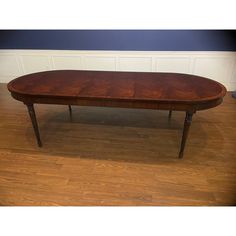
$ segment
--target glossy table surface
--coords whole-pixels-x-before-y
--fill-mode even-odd
[[[172,73],[157,73],[135,72],[114,72],[92,71],[84,71],[67,70],[63,71],[50,71],[31,74],[20,77],[12,81],[8,84],[8,88],[11,92],[24,95],[51,97],[78,98],[86,98],[116,100],[143,101],[151,100],[152,101],[170,101],[176,103],[187,103],[191,104],[204,102],[213,100],[224,96],[226,92],[224,86],[217,82],[209,79],[193,75]]]

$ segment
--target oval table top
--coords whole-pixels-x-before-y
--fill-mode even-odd
[[[133,72],[119,72],[97,71],[62,70],[56,70],[54,71],[48,71],[30,74],[19,77],[9,82],[8,87],[9,91],[12,93],[29,96],[49,97],[78,98],[109,99],[108,100],[116,99],[135,101],[167,101],[192,104],[201,103],[218,99],[223,97],[226,92],[226,88],[221,84],[213,80],[198,76],[188,74],[170,73]]]

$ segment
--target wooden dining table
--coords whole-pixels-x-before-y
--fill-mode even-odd
[[[179,158],[183,157],[186,142],[193,115],[197,111],[212,108],[222,103],[224,97],[226,93],[226,88],[220,83],[210,79],[194,75],[175,73],[133,72],[90,71],[72,70],[55,70],[30,74],[19,77],[8,83],[8,89],[11,93],[12,97],[22,102],[27,106],[39,148],[42,146],[38,125],[34,108],[34,104],[54,104],[69,105],[70,116],[72,112],[71,105],[86,106],[113,107],[143,109],[152,109],[165,110],[169,111],[169,120],[173,111],[181,111],[185,112],[185,118],[181,144],[179,154]]]

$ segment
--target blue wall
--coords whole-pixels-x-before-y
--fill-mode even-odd
[[[236,51],[236,30],[0,30],[0,49],[47,49],[82,50],[129,50],[152,51]]]

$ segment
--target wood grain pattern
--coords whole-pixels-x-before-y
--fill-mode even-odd
[[[25,103],[75,104],[82,105],[79,101],[86,101],[88,105],[94,106],[91,100],[98,102],[104,102],[100,106],[109,106],[113,101],[113,106],[126,107],[126,101],[129,108],[129,103],[134,103],[141,108],[149,108],[147,104],[151,103],[157,105],[160,103],[167,105],[165,109],[169,109],[169,106],[173,105],[173,110],[178,109],[178,105],[182,105],[182,110],[185,111],[190,107],[184,107],[184,104],[192,105],[192,109],[197,110],[202,109],[196,105],[209,102],[221,100],[226,92],[225,86],[215,81],[205,78],[193,75],[173,73],[158,73],[136,72],[119,72],[89,71],[63,70],[65,71],[48,71],[26,75],[15,79],[8,84],[8,90],[12,93],[13,97]]]
[[[228,93],[222,105],[210,110],[198,112],[194,117],[184,159],[180,161],[175,157],[180,143],[183,121],[185,114],[181,112],[172,112],[172,119],[168,120],[168,111],[134,109],[83,107],[72,107],[73,122],[69,121],[68,106],[52,105],[35,105],[40,127],[45,144],[43,149],[33,146],[34,135],[26,109],[22,104],[12,99],[5,84],[1,84],[0,91],[0,205],[6,206],[15,205],[23,206],[48,205],[145,205],[149,206],[164,205],[236,205],[236,157],[236,100]]]

